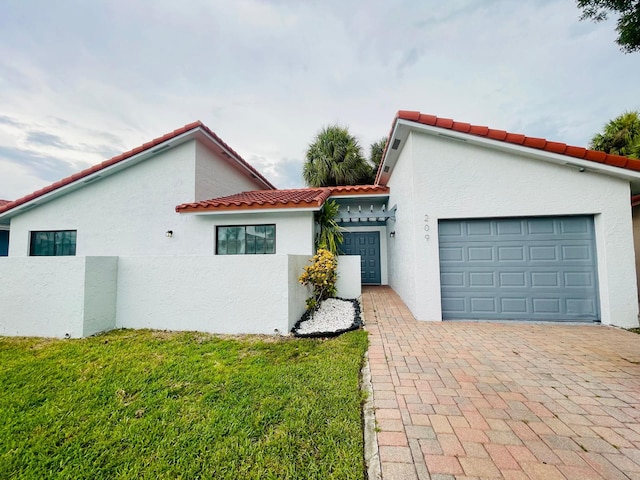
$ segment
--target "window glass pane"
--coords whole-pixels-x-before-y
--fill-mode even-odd
[[[30,255],[35,256],[74,256],[76,253],[76,245],[77,231],[46,231],[44,232],[31,232],[31,236]]]
[[[265,253],[270,254],[275,254],[275,225],[266,225],[266,242]]]
[[[227,254],[227,227],[217,227],[217,253],[221,255]]]
[[[251,226],[246,226],[246,254],[256,254],[256,244],[255,227]]]
[[[62,231],[60,232],[55,232],[55,254],[61,256],[66,256],[75,255],[76,245],[76,231]]]
[[[217,238],[216,253],[220,255],[239,254],[256,254],[275,253],[275,225],[250,225],[248,226],[238,226],[216,227],[217,231]]]
[[[265,225],[255,226],[256,234],[256,253],[260,254],[264,254],[265,252]]]
[[[228,227],[227,234],[227,239],[228,243],[227,246],[227,254],[237,254],[237,228],[233,227]]]
[[[238,254],[245,254],[245,227],[237,227],[237,242],[238,246],[237,251]]]
[[[51,256],[55,254],[54,236],[54,232],[33,232],[32,235],[34,238],[32,255],[39,256]]]

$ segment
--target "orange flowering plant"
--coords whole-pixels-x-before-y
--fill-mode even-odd
[[[317,252],[315,256],[310,260],[311,264],[304,267],[304,271],[297,281],[306,286],[311,286],[313,290],[312,296],[306,302],[307,310],[317,310],[322,301],[336,294],[337,270],[337,257],[327,249],[320,248]]]

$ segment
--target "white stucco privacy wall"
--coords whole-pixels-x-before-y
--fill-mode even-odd
[[[445,219],[571,215],[594,215],[595,223],[601,323],[627,327],[636,326],[638,313],[629,183],[624,180],[589,171],[581,172],[576,168],[552,163],[423,133],[412,132],[404,147],[389,183],[391,190],[389,205],[397,204],[396,236],[390,244],[390,282],[419,320],[441,320],[438,232],[438,220]],[[414,277],[415,286],[407,279]]]
[[[288,282],[293,271],[306,261],[305,257],[291,259],[286,255],[248,255],[244,256],[170,257],[119,257],[118,277],[117,327],[177,330],[193,330],[217,333],[259,333],[264,334],[287,333],[295,322],[293,317],[304,309],[305,292],[302,286]]]
[[[15,258],[5,257],[0,259],[0,278],[11,279],[0,290],[0,335],[15,336],[65,337],[78,338],[114,328],[116,295],[117,258],[109,257],[96,258],[78,257],[43,257]]]
[[[344,255],[338,257],[338,266],[337,271],[338,279],[336,285],[337,293],[337,297],[347,299],[360,299],[362,286],[361,281],[360,263],[361,259],[360,255]]]
[[[242,333],[287,334],[304,313],[306,299],[312,293],[297,281],[309,259],[307,255],[248,255],[244,256],[70,257],[0,258],[0,278],[12,278],[11,282],[0,290],[0,335],[15,336],[71,337],[78,338],[115,328],[147,328],[167,330],[186,330],[234,334]],[[355,284],[344,283],[338,294],[349,299],[359,297],[359,257],[344,257],[340,270],[344,280],[356,278]]]

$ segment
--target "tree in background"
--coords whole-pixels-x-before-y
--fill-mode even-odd
[[[582,13],[581,20],[590,19],[595,22],[599,22],[607,19],[610,13],[614,13],[618,15],[616,31],[618,32],[618,37],[616,41],[620,46],[622,51],[626,53],[631,53],[640,50],[640,0],[577,0],[578,7],[582,9]]]
[[[378,169],[383,156],[387,141],[387,137],[383,137],[370,145],[370,151],[369,162],[373,165],[372,170],[372,175],[370,178],[370,184],[374,184]]]
[[[366,184],[371,175],[371,167],[362,155],[362,150],[356,138],[350,134],[347,128],[336,125],[330,125],[320,130],[306,152],[306,160],[303,170],[303,177],[308,186],[313,187]]]
[[[602,132],[595,135],[590,142],[590,148],[608,153],[636,158],[640,158],[640,113],[637,111],[626,112],[607,123],[604,127]]]

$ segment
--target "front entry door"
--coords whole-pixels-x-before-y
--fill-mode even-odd
[[[343,237],[342,252],[346,255],[361,255],[361,280],[362,284],[372,284],[379,285],[381,281],[380,254],[380,239],[379,232],[344,232]]]

